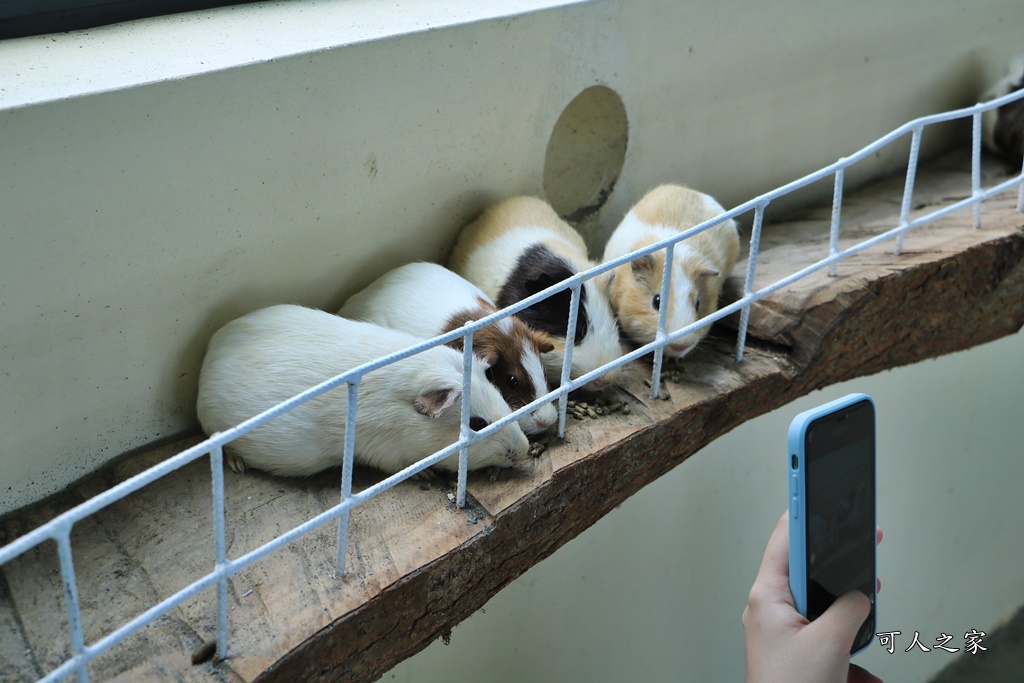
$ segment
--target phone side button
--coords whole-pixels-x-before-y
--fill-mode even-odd
[[[793,495],[790,502],[790,515],[791,519],[799,519],[799,508],[797,498]]]
[[[797,492],[797,487],[798,481],[797,476],[795,473],[790,476],[790,491],[791,498],[796,496]]]

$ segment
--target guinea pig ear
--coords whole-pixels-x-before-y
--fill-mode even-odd
[[[483,370],[487,370],[496,364],[499,359],[499,355],[496,349],[492,348],[482,347],[484,348],[474,349],[474,353],[478,359],[479,363]]]
[[[655,265],[654,257],[649,254],[634,260],[630,263],[633,274],[639,278],[646,277],[652,273]]]
[[[437,419],[443,412],[454,404],[458,400],[461,395],[461,390],[456,388],[442,388],[428,391],[417,397],[414,402],[415,409],[420,413],[425,415],[433,419]]]
[[[531,296],[555,284],[559,281],[549,274],[545,273],[539,273],[535,278],[527,279],[524,283],[524,287]]]
[[[702,259],[700,264],[701,270],[697,273],[698,277],[716,277],[721,274],[719,269],[714,266],[709,260]]]
[[[616,269],[605,272],[593,277],[592,280],[600,290],[607,292],[611,291],[611,286],[614,281],[614,277]]]
[[[545,333],[537,331],[533,331],[533,336],[539,353],[544,354],[552,352],[555,348],[550,337]]]

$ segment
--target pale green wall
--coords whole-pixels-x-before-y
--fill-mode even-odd
[[[976,629],[990,633],[1024,602],[1024,497],[1020,492],[1024,476],[1024,335],[1019,334],[971,350],[831,387],[740,426],[640,492],[498,594],[479,612],[454,629],[449,647],[438,641],[383,676],[385,682],[416,683],[457,679],[498,683],[583,681],[601,683],[664,681],[710,683],[743,681],[744,667],[741,615],[768,536],[786,505],[787,471],[786,432],[791,418],[803,410],[854,391],[871,394],[878,408],[878,518],[886,536],[879,549],[878,571],[884,585],[878,601],[879,629],[902,632],[891,655],[875,644],[854,660],[886,681],[925,683],[940,667],[970,654],[906,651],[916,630],[927,647],[943,632],[955,636],[949,646],[963,648],[965,631]]]

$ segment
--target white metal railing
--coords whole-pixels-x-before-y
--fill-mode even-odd
[[[91,660],[203,590],[215,585],[217,597],[217,656],[227,657],[227,580],[233,574],[293,540],[331,520],[338,519],[337,576],[344,575],[350,509],[454,454],[459,453],[457,506],[465,506],[469,445],[490,435],[545,402],[559,400],[558,435],[564,436],[568,393],[608,371],[653,352],[652,396],[658,396],[664,346],[740,310],[736,357],[742,361],[751,304],[825,266],[835,275],[837,261],[896,237],[896,253],[900,253],[905,232],[972,205],[974,227],[980,227],[980,202],[1019,185],[1017,212],[1024,212],[1024,172],[984,191],[981,187],[981,112],[1024,98],[1024,89],[987,103],[913,120],[846,158],[751,200],[679,234],[573,276],[515,304],[461,328],[339,374],[136,475],[64,513],[0,549],[0,565],[51,539],[57,544],[71,643],[71,657],[40,680],[54,681],[74,673],[81,682],[88,681],[87,665]],[[209,453],[211,466],[215,553],[213,570],[90,645],[85,645],[70,537],[73,525],[101,509]],[[690,325],[670,333],[666,328],[666,306],[660,308],[656,340],[574,380],[569,379],[581,288],[587,280],[645,255],[664,249],[666,253],[661,292],[662,300],[668,300],[673,248],[678,242],[752,210],[754,215],[743,298]],[[224,446],[270,420],[341,384],[347,384],[348,400],[340,503],[234,560],[226,558],[223,453]],[[351,489],[359,381],[366,374],[415,354],[463,337],[463,402],[460,437],[456,442],[354,495]],[[477,432],[469,428],[470,370],[474,332],[568,288],[572,293],[560,387]],[[831,175],[835,180],[828,256],[768,286],[753,290],[764,212],[771,201]],[[845,169],[910,132],[912,140],[898,226],[839,252],[838,241]],[[973,117],[971,196],[911,221],[909,217],[921,139],[925,126],[965,117]]]

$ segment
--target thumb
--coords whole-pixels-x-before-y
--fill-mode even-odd
[[[866,595],[857,590],[851,590],[839,597],[812,625],[828,633],[828,637],[831,642],[842,643],[848,651],[851,647],[858,631],[870,612],[871,606],[870,601]]]

